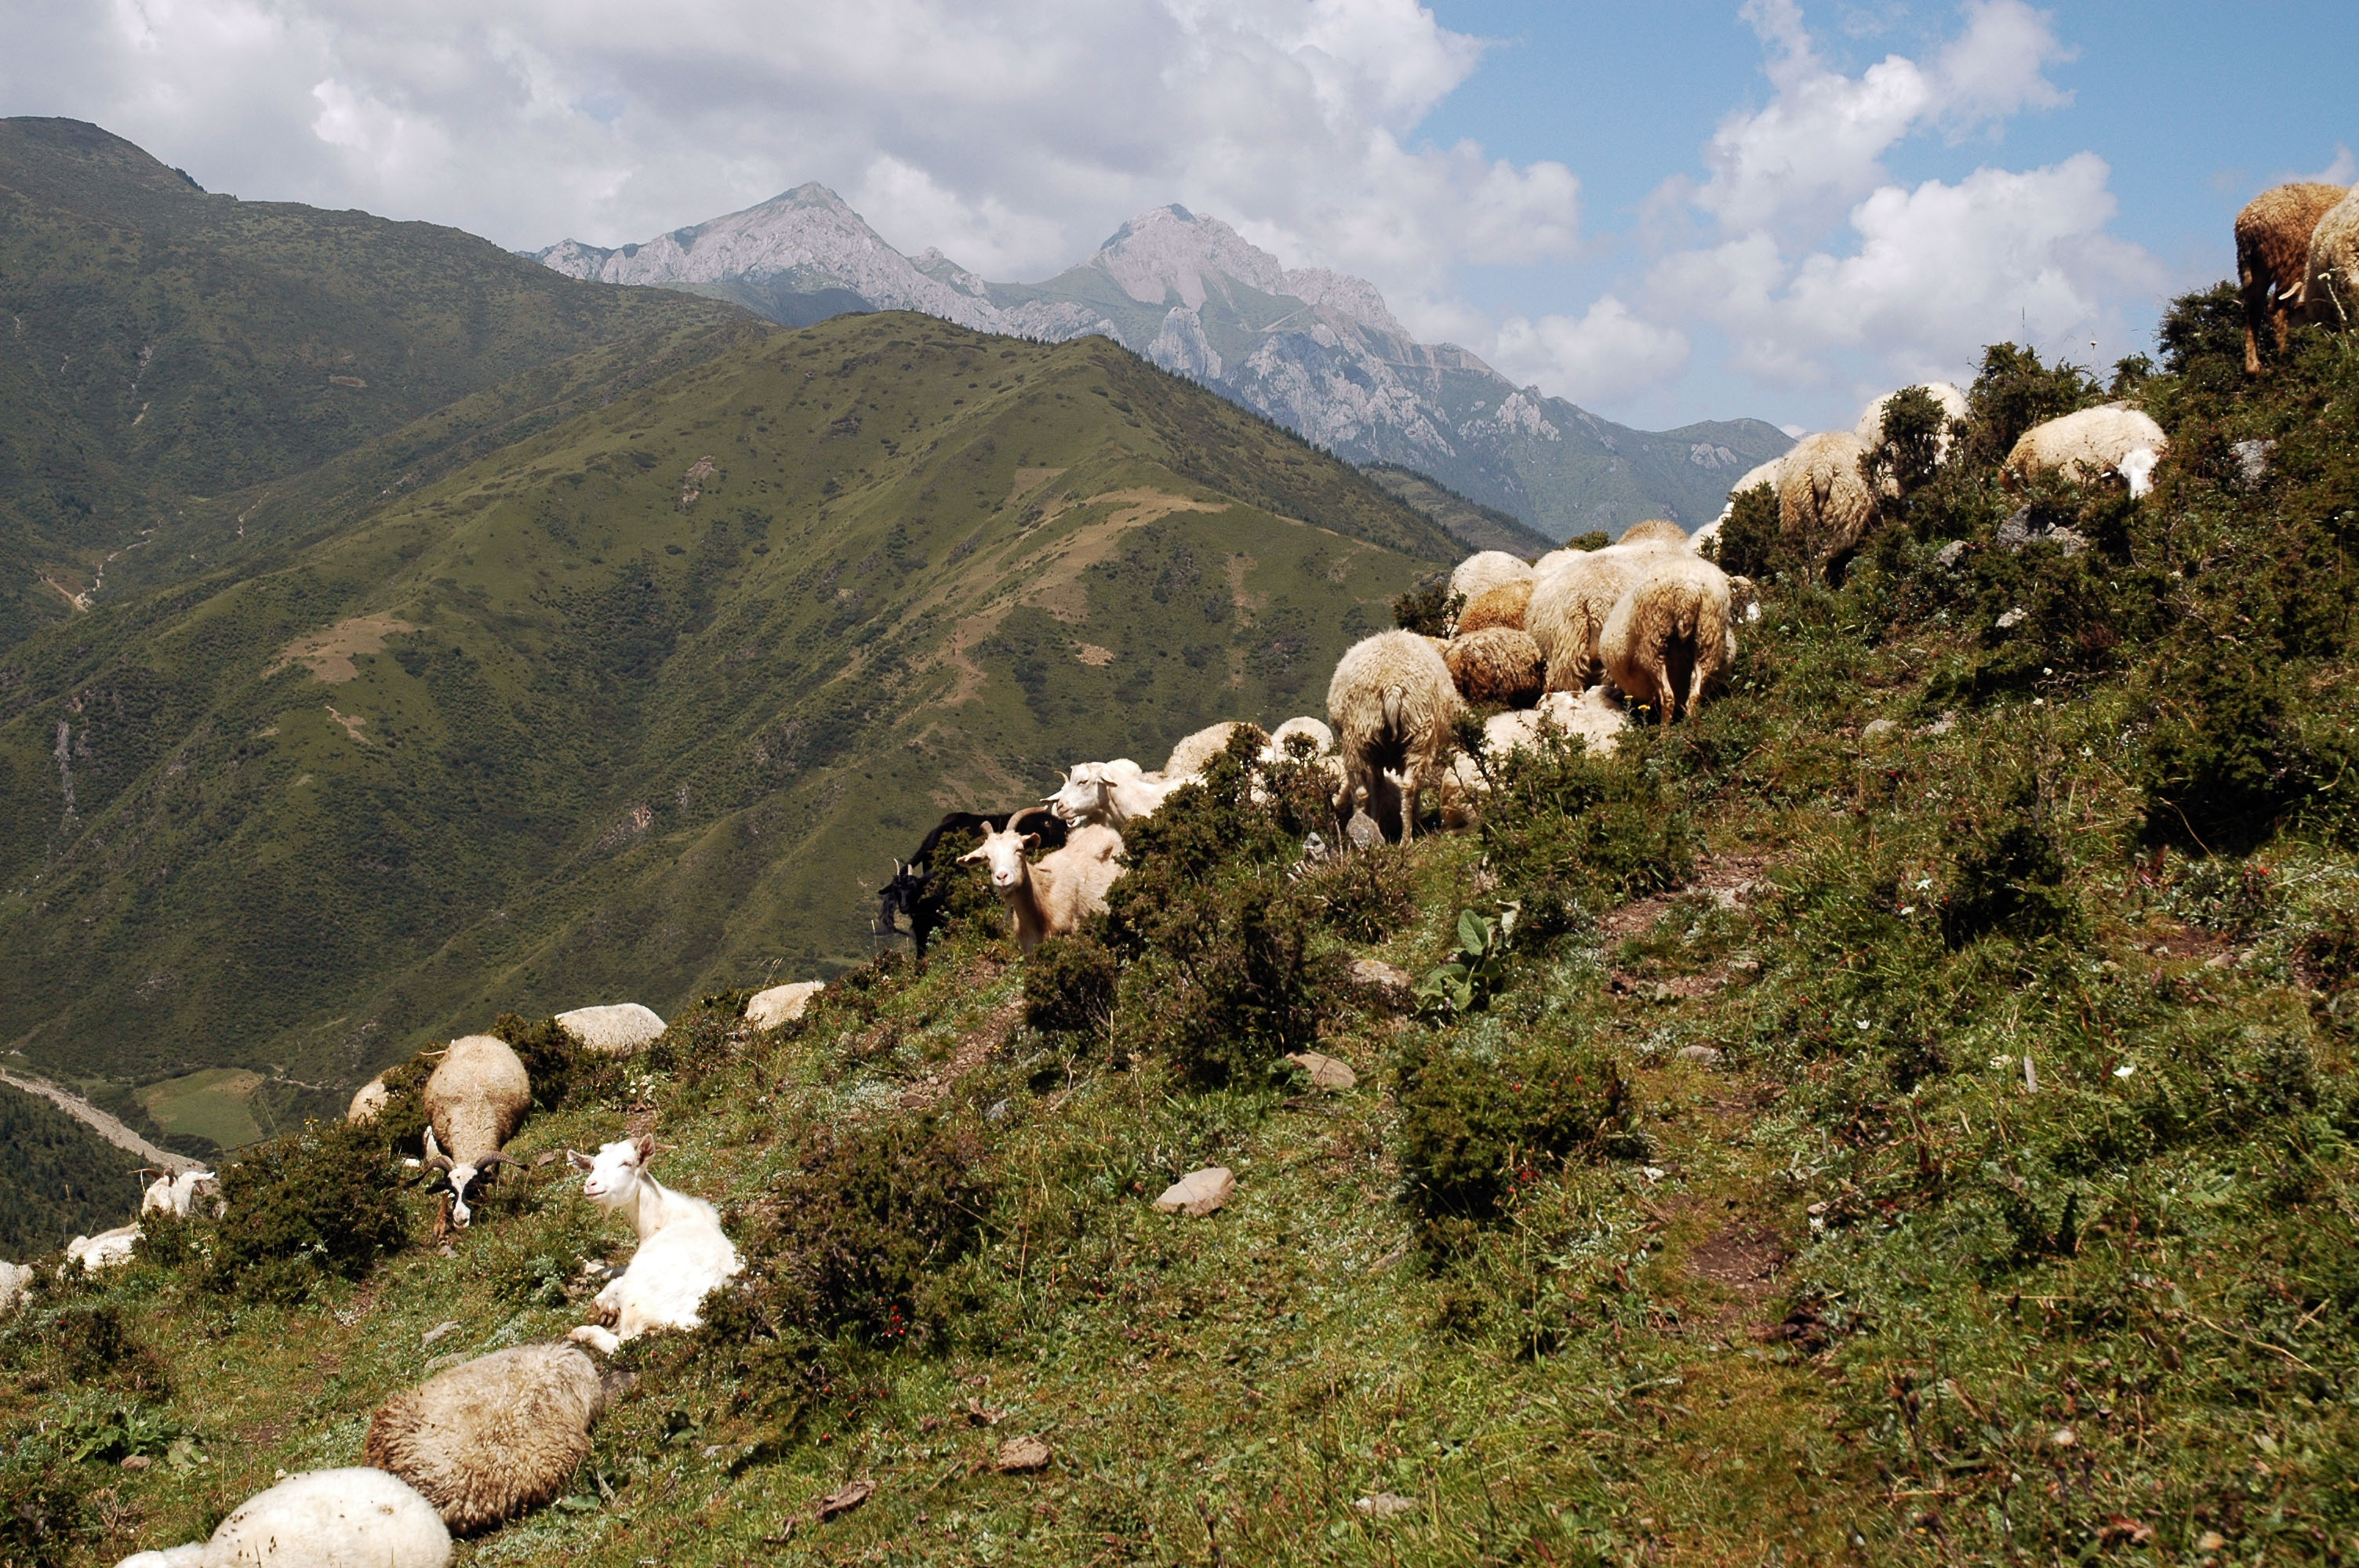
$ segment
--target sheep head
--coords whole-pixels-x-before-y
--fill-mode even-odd
[[[432,1128],[429,1126],[425,1133],[426,1164],[445,1173],[453,1196],[451,1217],[452,1222],[462,1228],[471,1223],[473,1212],[466,1200],[468,1188],[480,1177],[489,1181],[489,1173],[501,1164],[518,1165],[519,1162],[496,1151],[473,1162],[458,1162],[440,1149]]]
[[[1029,873],[1025,853],[1038,845],[1038,835],[1020,833],[1012,827],[1005,830],[986,828],[982,845],[960,858],[962,863],[982,863],[989,868],[995,891],[1010,894],[1022,886]]]
[[[606,1209],[628,1208],[636,1199],[641,1172],[655,1152],[652,1138],[643,1136],[636,1140],[616,1141],[603,1145],[593,1159],[568,1150],[569,1163],[587,1173],[582,1195]]]

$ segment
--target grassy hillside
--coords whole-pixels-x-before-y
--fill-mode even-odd
[[[1557,542],[1527,526],[1510,514],[1466,498],[1421,472],[1397,465],[1378,463],[1363,470],[1373,482],[1422,513],[1471,550],[1501,550],[1529,560],[1556,547]]]
[[[8,655],[0,736],[0,942],[34,958],[0,979],[0,1038],[95,1095],[232,1065],[263,1076],[244,1102],[263,1117],[328,1102],[413,1044],[494,1008],[538,1011],[632,997],[666,1011],[715,987],[832,970],[867,957],[873,887],[944,808],[1036,800],[1071,761],[1127,753],[1158,764],[1177,736],[1220,718],[1279,719],[1320,707],[1333,658],[1416,577],[1462,552],[1445,534],[1333,460],[1101,339],[1048,348],[903,315],[855,317],[753,342],[537,431],[350,522],[171,589],[98,610]]]
[[[2359,1547],[2351,1390],[2359,1385],[2359,1096],[2354,1089],[2359,868],[2350,754],[2359,354],[2312,337],[2256,391],[2244,384],[2236,302],[2227,289],[2182,302],[2165,328],[2167,374],[2122,377],[2175,443],[2151,501],[2059,484],[2007,494],[1988,460],[2024,421],[2106,395],[2080,374],[1995,351],[1960,466],[1900,495],[1837,589],[1805,583],[1769,532],[1731,525],[1767,591],[1727,693],[1689,726],[1636,730],[1611,762],[1566,753],[1501,767],[1479,831],[1299,869],[1298,797],[1253,806],[1233,774],[1178,798],[1140,832],[1109,918],[1029,959],[971,925],[920,975],[890,959],[847,976],[801,1023],[755,1035],[721,998],[632,1064],[546,1064],[520,1156],[647,1132],[673,1184],[719,1200],[749,1269],[699,1331],[629,1348],[636,1378],[559,1503],[460,1549],[461,1563],[813,1562],[2345,1563]],[[555,1336],[585,1316],[577,1263],[627,1249],[557,1163],[513,1173],[446,1251],[422,1244],[435,1205],[385,1159],[400,1122],[370,1135],[327,1129],[262,1150],[233,1181],[242,1222],[160,1236],[148,1259],[110,1280],[44,1288],[0,1333],[6,1549],[75,1564],[192,1537],[276,1472],[352,1462],[375,1403],[449,1356]],[[1201,1221],[1150,1212],[1165,1182],[1215,1162],[1238,1178],[1229,1206]],[[1462,970],[1418,1004],[1346,979],[1343,958]],[[1278,1056],[1309,1044],[1357,1068],[1355,1087],[1322,1095]],[[1045,1471],[1002,1474],[993,1456],[1017,1435],[1055,1450]],[[821,1499],[854,1481],[875,1488],[858,1509],[821,1519]],[[2277,443],[2257,478],[2235,454],[2244,440]]]
[[[92,1234],[120,1223],[136,1209],[139,1192],[135,1173],[140,1161],[98,1138],[91,1130],[38,1097],[0,1083],[0,1258],[16,1259],[55,1251],[76,1234]]]
[[[128,143],[80,121],[0,119],[0,647],[69,612],[72,597],[123,591],[157,556],[175,563],[190,553],[179,528],[197,503],[296,474],[510,376],[603,343],[723,325],[737,312],[679,295],[579,284],[451,228],[207,193]]]

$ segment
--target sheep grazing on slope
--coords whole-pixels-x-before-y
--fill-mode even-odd
[[[1191,780],[1164,779],[1147,773],[1127,758],[1111,762],[1081,763],[1070,768],[1057,793],[1045,800],[1056,816],[1072,826],[1104,826],[1119,831],[1136,820],[1152,815],[1170,794]]]
[[[590,1449],[590,1427],[604,1405],[605,1391],[597,1368],[578,1346],[541,1344],[502,1350],[453,1367],[386,1401],[372,1417],[363,1449],[366,1464],[399,1477],[432,1505],[451,1531],[468,1535],[549,1501],[560,1492]]]
[[[386,1087],[384,1075],[380,1074],[356,1091],[349,1103],[346,1119],[354,1123],[373,1120],[382,1113],[389,1100],[389,1091]]]
[[[826,982],[814,980],[790,983],[763,989],[748,1000],[744,1016],[746,1022],[756,1030],[769,1030],[801,1018],[812,998],[823,990]]]
[[[622,1344],[657,1327],[692,1329],[701,1326],[701,1306],[705,1295],[742,1271],[742,1260],[721,1227],[718,1213],[712,1203],[665,1188],[644,1170],[655,1152],[651,1138],[605,1143],[593,1159],[568,1150],[569,1162],[587,1173],[582,1193],[603,1209],[621,1214],[633,1224],[640,1242],[627,1268],[601,1292],[592,1303],[608,1327],[585,1324],[571,1330],[568,1337],[611,1356]]]
[[[1224,752],[1233,735],[1241,730],[1260,733],[1258,727],[1239,721],[1222,721],[1183,738],[1172,751],[1159,776],[1169,787],[1200,778],[1212,761]]]
[[[1536,569],[1518,557],[1502,551],[1485,550],[1464,558],[1453,570],[1450,583],[1451,593],[1462,596],[1464,601],[1470,603],[1485,591],[1506,583],[1531,580]]]
[[[1627,591],[1652,559],[1668,552],[1658,546],[1617,546],[1589,553],[1545,579],[1535,589],[1525,625],[1547,663],[1546,690],[1581,692],[1594,683],[1599,665],[1598,639],[1614,604]]]
[[[116,1568],[444,1568],[453,1554],[450,1533],[431,1504],[399,1478],[371,1466],[310,1472],[292,1476],[249,1498],[225,1518],[208,1541],[123,1558]]]
[[[988,866],[997,894],[1010,912],[1020,948],[1028,957],[1047,936],[1071,934],[1087,915],[1106,909],[1105,892],[1121,874],[1122,838],[1113,827],[1094,825],[1073,828],[1063,848],[1031,864],[1025,853],[1038,841],[1012,824],[1006,831],[987,832],[982,845],[961,859]]]
[[[2162,428],[2149,416],[2116,404],[2075,412],[2034,427],[2021,437],[2007,455],[2001,478],[2010,489],[2038,473],[2050,471],[2083,482],[2119,473],[2129,482],[2132,495],[2144,495],[2150,487],[2151,460],[2134,458],[2142,451],[2158,457],[2169,449]]]
[[[1372,808],[1391,799],[1387,771],[1399,776],[1398,823],[1403,842],[1413,838],[1415,816],[1422,790],[1437,778],[1450,744],[1460,700],[1447,664],[1430,640],[1395,630],[1366,637],[1345,652],[1331,680],[1327,709],[1338,736],[1345,770],[1343,798],[1357,801],[1364,788]],[[1375,810],[1379,826],[1391,811]]]
[[[665,1021],[651,1009],[635,1002],[587,1007],[556,1014],[555,1021],[582,1048],[601,1055],[621,1055],[630,1054],[659,1038],[667,1027]]]
[[[526,1069],[511,1047],[493,1035],[470,1035],[453,1041],[424,1087],[427,1163],[446,1173],[453,1196],[451,1219],[462,1227],[469,1224],[473,1214],[466,1201],[469,1185],[496,1164],[517,1164],[501,1151],[521,1125],[531,1105],[531,1087]]]
[[[1547,663],[1534,639],[1524,631],[1494,626],[1455,638],[1444,653],[1445,663],[1460,695],[1470,704],[1521,708],[1538,699],[1546,683]]]
[[[2245,316],[2245,369],[2249,375],[2261,372],[2260,340],[2264,329],[2272,332],[2277,349],[2284,349],[2289,312],[2305,302],[2305,286],[2310,276],[2311,238],[2321,219],[2346,198],[2346,188],[2332,184],[2298,183],[2276,187],[2256,197],[2240,211],[2234,222],[2234,237],[2242,299]]]
[[[1859,543],[1873,519],[1875,503],[1860,466],[1869,449],[1851,432],[1826,432],[1803,438],[1787,455],[1778,483],[1780,532],[1816,574]]]
[[[1687,546],[1690,540],[1687,531],[1677,523],[1667,519],[1649,519],[1632,525],[1614,542],[1621,546],[1657,545],[1675,547]]]
[[[1913,389],[1924,391],[1932,397],[1943,415],[1943,425],[1936,438],[1936,465],[1946,463],[1951,451],[1951,426],[1968,417],[1968,405],[1964,392],[1948,382],[1917,383]],[[1853,432],[1870,449],[1879,446],[1884,442],[1884,421],[1887,406],[1900,393],[1913,388],[1901,388],[1871,400],[1864,407]]]
[[[1476,632],[1497,627],[1524,631],[1528,604],[1538,578],[1497,586],[1469,600],[1461,612],[1455,626],[1456,634],[1462,637]]]
[[[2359,187],[2355,187],[2320,220],[2311,236],[2301,300],[2307,320],[2343,329],[2359,322]]]
[[[962,811],[947,812],[907,862],[897,860],[894,877],[879,891],[880,906],[875,927],[880,934],[899,931],[899,916],[908,916],[916,959],[922,964],[931,933],[941,925],[950,894],[947,880],[935,877],[933,860],[943,837],[1002,826],[1021,816],[1051,849],[1063,844],[1066,821],[1038,807],[1025,807],[1016,812],[983,815]]]
[[[200,1166],[176,1173],[161,1173],[144,1190],[140,1212],[143,1217],[153,1211],[186,1217],[199,1200],[219,1201],[220,1184],[217,1174]]]
[[[1633,699],[1652,707],[1668,722],[1683,711],[1690,715],[1708,687],[1724,674],[1736,654],[1731,580],[1712,563],[1681,554],[1658,563],[1613,608],[1600,639],[1608,678]]]

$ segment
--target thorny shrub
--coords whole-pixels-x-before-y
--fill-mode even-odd
[[[221,1173],[225,1213],[218,1222],[204,1282],[214,1292],[254,1299],[296,1301],[325,1276],[362,1279],[383,1255],[400,1250],[409,1240],[408,1220],[376,1123],[337,1122],[317,1122],[247,1150]]]

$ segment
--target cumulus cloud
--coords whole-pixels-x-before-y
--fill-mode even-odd
[[[937,245],[989,276],[1038,276],[1071,263],[1134,212],[1173,200],[1219,214],[1295,265],[1332,265],[1371,276],[1405,300],[1449,298],[1451,268],[1468,260],[1532,260],[1568,254],[1578,241],[1579,184],[1562,164],[1493,160],[1471,144],[1436,149],[1415,143],[1416,126],[1478,68],[1484,48],[1411,0],[19,0],[0,81],[9,109],[96,119],[220,189],[451,222],[513,245],[635,240],[751,204],[810,178],[832,185],[906,250]]]
[[[1491,362],[1518,383],[1535,384],[1578,403],[1612,403],[1673,380],[1686,367],[1690,347],[1684,332],[1639,319],[1617,297],[1609,294],[1596,300],[1582,316],[1545,315],[1536,320],[1512,317],[1498,328]]]
[[[2016,0],[1971,0],[1960,33],[1924,62],[1893,54],[1851,76],[1825,63],[1792,0],[1750,0],[1745,12],[1764,41],[1773,94],[1767,104],[1724,119],[1704,151],[1705,178],[1667,181],[1657,207],[1692,211],[1706,228],[1701,243],[1666,251],[1651,263],[1640,299],[1647,319],[1662,325],[1710,323],[1726,339],[1729,367],[1761,383],[1789,388],[1873,386],[1967,373],[1983,343],[2024,337],[2044,343],[2117,322],[2125,300],[2146,298],[2163,285],[2163,269],[2143,250],[2107,232],[2116,210],[2108,165],[2091,152],[2026,171],[1984,166],[1954,181],[1895,182],[1885,161],[1904,140],[1930,135],[1957,145],[2027,110],[2060,106],[2068,97],[2045,73],[2072,53],[2054,34],[2049,16]]]

